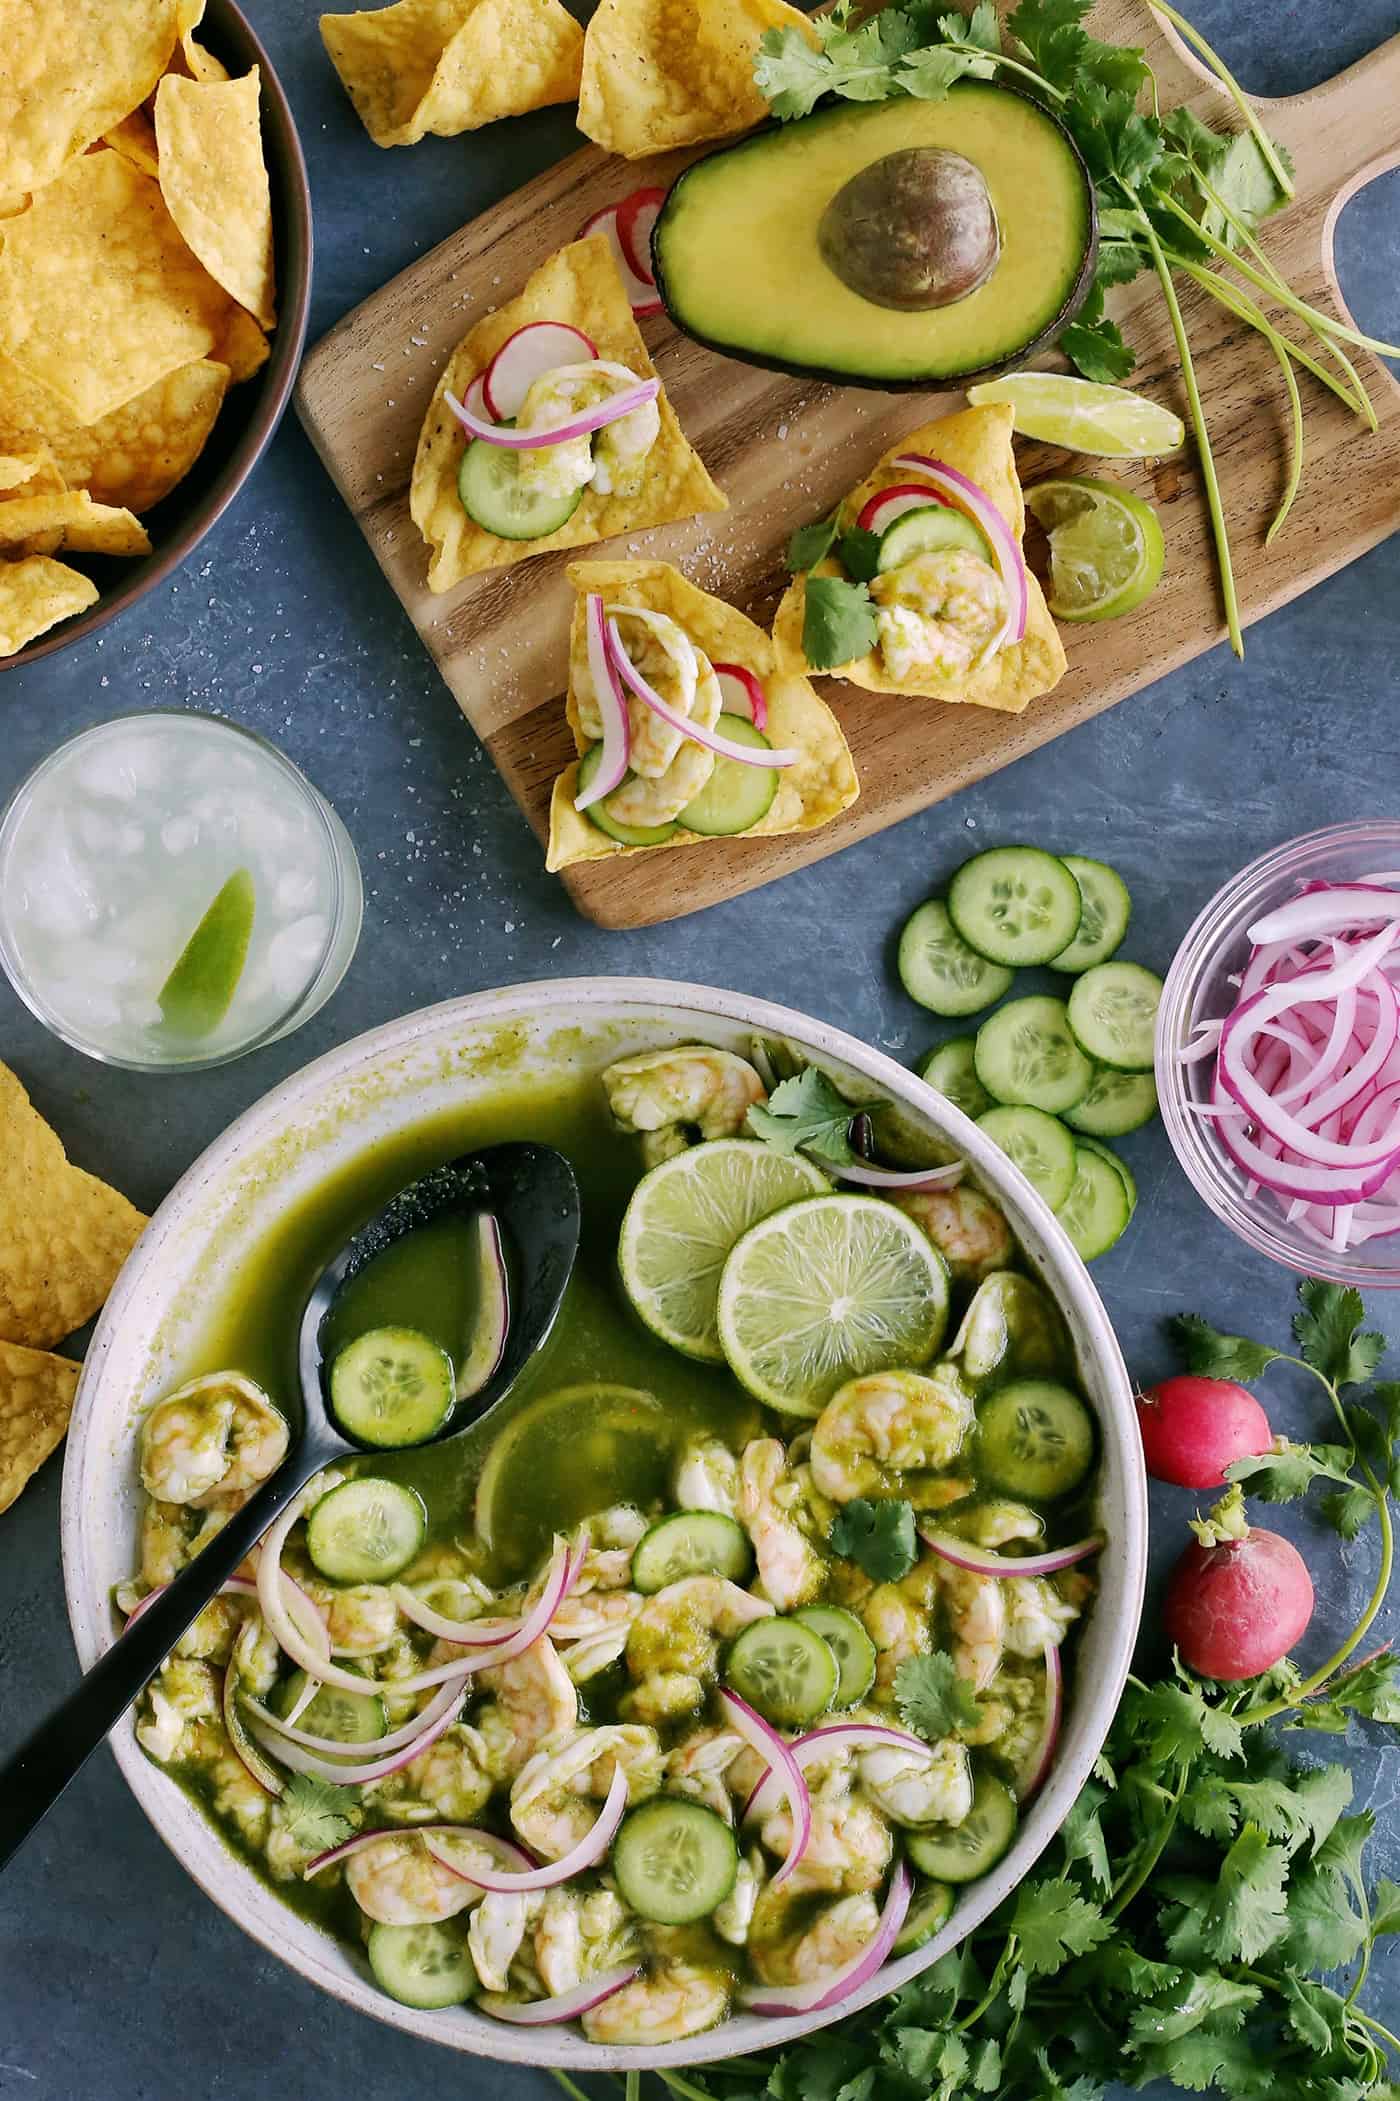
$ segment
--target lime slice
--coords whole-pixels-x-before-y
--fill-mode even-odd
[[[1054,444],[1070,452],[1125,457],[1153,457],[1179,450],[1184,441],[1184,425],[1176,415],[1144,397],[1117,387],[1059,373],[1027,372],[970,386],[967,398],[977,406],[1005,402],[1013,407],[1015,429],[1025,436]]]
[[[737,1242],[722,1270],[717,1311],[720,1341],[734,1375],[754,1397],[790,1414],[816,1417],[839,1387],[852,1377],[895,1367],[918,1367],[931,1357],[945,1333],[949,1292],[948,1272],[941,1256],[913,1222],[891,1204],[871,1197],[838,1194],[798,1201],[757,1224]]]
[[[165,1026],[190,1038],[210,1035],[227,1014],[245,968],[255,915],[257,893],[251,872],[245,868],[231,875],[206,910],[157,997]]]
[[[831,1184],[818,1168],[799,1155],[785,1156],[756,1141],[736,1138],[712,1141],[687,1150],[650,1171],[637,1186],[624,1217],[619,1244],[619,1267],[624,1288],[645,1325],[664,1342],[701,1361],[724,1362],[715,1318],[720,1274],[731,1248],[749,1228],[787,1203],[828,1192]]]
[[[1150,504],[1112,482],[1085,477],[1068,477],[1039,483],[1026,490],[1026,506],[1049,535],[1051,554],[1050,610],[1057,618],[1072,622],[1101,621],[1126,614],[1144,601],[1160,581],[1164,563],[1164,543],[1160,524]]]

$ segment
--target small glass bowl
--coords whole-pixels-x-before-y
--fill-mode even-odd
[[[1309,879],[1345,884],[1377,871],[1400,871],[1400,823],[1379,819],[1336,825],[1289,841],[1250,864],[1219,891],[1191,926],[1168,973],[1158,1014],[1154,1071],[1163,1121],[1180,1165],[1213,1214],[1250,1246],[1293,1271],[1364,1289],[1400,1287],[1400,1235],[1374,1239],[1339,1253],[1286,1219],[1283,1206],[1267,1190],[1247,1196],[1245,1178],[1213,1138],[1210,1121],[1189,1105],[1209,1100],[1215,1060],[1209,1056],[1183,1064],[1181,1055],[1198,1023],[1227,1016],[1239,997],[1229,978],[1243,971],[1250,952],[1246,928],[1264,913],[1291,900]]]

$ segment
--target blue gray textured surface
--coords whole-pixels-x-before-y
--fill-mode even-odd
[[[367,918],[360,953],[340,994],[302,1034],[220,1073],[179,1079],[113,1075],[53,1043],[0,985],[0,1047],[80,1161],[152,1207],[203,1145],[255,1098],[329,1045],[420,1004],[484,986],[570,971],[668,975],[761,992],[820,1014],[906,1058],[934,1034],[897,987],[891,930],[971,847],[1020,837],[1103,856],[1123,870],[1138,904],[1130,952],[1162,969],[1201,902],[1244,861],[1284,837],[1342,817],[1400,813],[1400,539],[1252,631],[1243,667],[1221,650],[958,799],[763,893],[655,932],[605,935],[576,918],[294,424],[286,426],[254,482],[186,569],[98,640],[5,681],[0,800],[59,739],[115,712],[148,704],[218,708],[280,742],[333,799],[356,839],[367,882]],[[485,2090],[519,2101],[558,2092],[544,2076],[458,2060],[338,2008],[261,1951],[209,1904],[153,1836],[104,1754],[96,1758],[0,1886],[0,2095],[7,2101],[338,2101],[346,2094]],[[313,337],[429,245],[574,145],[568,114],[551,111],[475,137],[382,154],[361,133],[330,71],[306,0],[245,0],[291,95],[311,165],[319,252]],[[1245,1250],[1204,1214],[1155,1127],[1124,1143],[1143,1190],[1134,1229],[1095,1272],[1137,1376],[1167,1369],[1161,1316],[1195,1306],[1217,1322],[1280,1339],[1291,1311],[1290,1279]],[[0,1524],[0,1757],[75,1675],[58,1567],[56,1461]],[[1396,1],[1197,0],[1193,16],[1256,92],[1293,92],[1327,76],[1400,27]],[[1400,177],[1391,176],[1349,207],[1338,240],[1342,280],[1361,323],[1393,337],[1400,328]],[[1307,1645],[1317,1655],[1369,1586],[1373,1549],[1317,1535],[1322,1618]],[[1376,1871],[1400,1873],[1399,1750],[1353,1747],[1359,1794],[1379,1817]],[[1175,1554],[1189,1498],[1154,1490],[1158,1566]],[[1400,2024],[1400,1959],[1380,1962],[1368,1998],[1379,2017]],[[1274,1419],[1299,1435],[1315,1420],[1311,1398],[1279,1378]],[[1373,1309],[1400,1349],[1400,1300]]]

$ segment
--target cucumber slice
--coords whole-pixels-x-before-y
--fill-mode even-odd
[[[831,1650],[837,1662],[838,1682],[831,1704],[840,1710],[852,1706],[865,1697],[874,1683],[878,1654],[866,1629],[854,1615],[843,1608],[825,1605],[812,1605],[800,1609],[793,1616],[817,1634]]]
[[[1097,1258],[1114,1245],[1126,1228],[1132,1213],[1126,1186],[1110,1162],[1083,1146],[1076,1147],[1076,1173],[1070,1195],[1055,1212],[1076,1250],[1086,1262]]]
[[[1014,1795],[1006,1783],[984,1772],[975,1781],[972,1805],[967,1817],[959,1825],[905,1832],[905,1846],[910,1861],[922,1873],[951,1884],[969,1883],[991,1870],[1009,1849],[1016,1831],[1018,1812]]]
[[[531,540],[555,534],[573,516],[585,490],[578,486],[561,495],[531,492],[520,482],[520,455],[514,450],[477,439],[467,444],[458,473],[458,495],[468,516],[485,531],[505,540]]]
[[[919,1076],[945,1096],[953,1105],[975,1120],[992,1107],[992,1100],[975,1074],[975,1039],[970,1036],[960,1036],[948,1040],[932,1049],[918,1069]]]
[[[897,1956],[909,1953],[922,1946],[943,1928],[952,1914],[956,1899],[951,1886],[941,1882],[925,1882],[914,1894],[902,1925],[893,1943],[892,1953]]]
[[[1163,987],[1160,978],[1142,966],[1126,962],[1111,962],[1094,967],[1079,979],[1069,996],[1068,1023],[1078,1044],[1093,1058],[1110,1067],[1129,1072],[1149,1072],[1153,1065],[1156,1017]]]
[[[992,551],[985,537],[973,521],[947,505],[932,503],[906,513],[880,537],[877,559],[878,570],[884,573],[922,554],[963,548],[991,564],[993,560]]]
[[[1106,1065],[1095,1064],[1088,1093],[1065,1114],[1065,1120],[1077,1133],[1102,1138],[1122,1136],[1142,1126],[1156,1113],[1158,1100],[1154,1076],[1150,1073],[1119,1072]]]
[[[1040,1110],[1026,1107],[996,1107],[977,1119],[977,1123],[1022,1172],[1053,1211],[1068,1200],[1075,1179],[1076,1143],[1058,1119]]]
[[[1061,859],[1038,848],[1019,846],[991,849],[962,864],[951,882],[947,900],[950,917],[964,940],[989,961],[1012,967],[1048,963],[1069,945],[1077,933],[1083,909],[1078,883]]]
[[[336,1686],[322,1685],[302,1712],[296,1725],[308,1732],[350,1745],[372,1743],[388,1732],[388,1719],[384,1700],[367,1679],[365,1694],[357,1694]],[[277,1689],[276,1711],[284,1717],[289,1714],[308,1684],[306,1671],[298,1670]]]
[[[1128,1199],[1130,1219],[1137,1207],[1138,1195],[1135,1179],[1126,1162],[1110,1148],[1091,1136],[1080,1134],[1076,1137],[1077,1152],[1090,1151],[1111,1166],[1120,1178]]]
[[[729,836],[748,832],[764,818],[775,799],[781,775],[777,768],[752,766],[719,755],[707,785],[682,810],[677,821],[680,826],[703,836]],[[771,750],[770,740],[743,717],[726,715],[723,719],[723,734],[735,743]]]
[[[982,1085],[999,1103],[1034,1107],[1050,1114],[1061,1114],[1086,1096],[1092,1081],[1093,1069],[1071,1030],[1066,1003],[1043,995],[1011,1001],[984,1023],[975,1040],[975,1070]]]
[[[685,1511],[666,1517],[650,1527],[633,1551],[632,1587],[643,1594],[653,1594],[673,1582],[695,1575],[716,1575],[741,1584],[747,1580],[753,1559],[749,1539],[738,1522],[723,1514],[704,1511]]]
[[[1023,1378],[997,1390],[978,1411],[980,1449],[985,1476],[994,1486],[1032,1501],[1050,1500],[1068,1493],[1083,1480],[1093,1462],[1096,1427],[1079,1396],[1056,1381]]]
[[[980,1011],[1004,996],[1014,980],[1012,971],[988,962],[966,943],[953,926],[944,902],[933,898],[917,908],[906,923],[899,942],[897,965],[901,981],[910,998],[936,1014],[960,1018]]]
[[[613,819],[607,808],[609,797],[591,804],[583,814],[603,833],[622,844],[632,846],[646,846],[664,843],[675,835],[678,827],[674,821],[655,827],[630,826]],[[579,760],[577,784],[580,793],[586,788],[600,760],[602,749],[601,742],[589,748]]]
[[[417,1493],[395,1482],[362,1475],[343,1483],[318,1500],[307,1519],[307,1552],[318,1571],[335,1582],[349,1584],[387,1582],[402,1571],[420,1550],[427,1532],[426,1508]]]
[[[640,1917],[669,1926],[684,1925],[710,1916],[732,1891],[737,1874],[738,1850],[731,1828],[714,1810],[692,1801],[662,1794],[628,1812],[613,1842],[609,1866],[623,1901]]]
[[[451,1358],[436,1342],[416,1329],[384,1326],[354,1339],[336,1356],[330,1371],[330,1406],[342,1429],[362,1443],[381,1448],[399,1448],[420,1444],[432,1438],[445,1422],[455,1402],[455,1379]]]
[[[1050,961],[1053,969],[1076,975],[1106,961],[1116,951],[1125,935],[1131,916],[1131,896],[1121,878],[1107,863],[1081,856],[1067,855],[1062,858],[1080,888],[1083,909],[1080,924],[1073,941]]]
[[[743,1630],[731,1646],[725,1669],[726,1683],[778,1727],[796,1728],[814,1720],[830,1708],[837,1693],[839,1673],[836,1657],[823,1637],[795,1617],[780,1616],[756,1622]]]
[[[369,1963],[380,1988],[400,2003],[419,2010],[443,2009],[464,2002],[477,1991],[477,1978],[462,1925],[455,1920],[411,1925],[390,1925],[378,1922],[372,1926],[367,1945]]]

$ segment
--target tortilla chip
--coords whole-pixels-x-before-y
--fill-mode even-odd
[[[158,176],[158,148],[155,130],[150,118],[143,109],[137,109],[104,134],[104,144],[119,153],[143,174],[154,178]]]
[[[929,680],[921,684],[895,683],[876,651],[829,674],[872,691],[973,704],[1019,714],[1033,699],[1052,690],[1066,671],[1066,655],[1037,580],[1030,574],[1028,612],[1024,640],[1004,646],[984,667],[961,680]],[[1013,412],[1007,404],[994,404],[965,410],[918,428],[893,445],[841,508],[842,527],[849,525],[872,495],[909,477],[892,463],[898,453],[920,452],[939,459],[977,483],[988,494],[1020,540],[1024,530],[1024,506],[1012,445]],[[802,645],[806,579],[798,575],[789,585],[774,620],[773,637],[780,664],[789,671],[809,671]],[[817,566],[815,575],[841,575],[840,565],[830,558]]]
[[[223,327],[212,353],[215,360],[229,369],[230,384],[240,384],[252,378],[269,359],[270,347],[266,334],[255,318],[240,306],[230,304]]]
[[[580,130],[603,148],[633,159],[729,136],[747,129],[769,116],[768,105],[755,84],[752,68],[760,38],[769,28],[795,28],[815,46],[819,40],[803,13],[783,0],[694,0],[684,7],[675,0],[601,0],[586,31],[578,121]]]
[[[78,424],[92,424],[176,369],[209,353],[225,325],[229,299],[190,251],[165,206],[159,186],[117,153],[106,149],[82,155],[36,197],[28,212],[7,224],[0,256],[0,352],[62,400]]]
[[[76,554],[98,554],[120,556],[147,555],[152,551],[150,539],[140,521],[130,511],[95,503],[85,489],[45,494],[23,494],[0,503],[0,555],[8,556],[61,551]],[[52,534],[58,534],[57,547],[37,544]]]
[[[144,1216],[108,1185],[69,1164],[58,1136],[34,1109],[16,1075],[0,1063],[0,1340],[44,1350],[82,1326],[104,1303],[120,1269],[146,1222]],[[0,583],[7,570],[0,564]]]
[[[0,1342],[0,1513],[9,1508],[62,1439],[69,1422],[81,1366],[68,1359]]]
[[[214,280],[267,329],[275,324],[275,297],[272,204],[261,131],[259,68],[236,81],[200,83],[169,74],[161,80],[156,95],[155,124],[161,194],[180,233]]]
[[[512,334],[528,322],[548,319],[571,324],[592,338],[601,358],[622,363],[641,378],[656,376],[605,236],[596,234],[568,246],[543,263],[517,297],[478,323],[458,346],[441,375],[420,435],[411,483],[411,514],[430,549],[428,588],[440,594],[483,570],[509,566],[543,552],[595,543],[627,532],[728,508],[728,502],[685,437],[663,388],[659,397],[660,433],[647,459],[646,488],[638,497],[605,496],[587,488],[571,518],[556,533],[526,542],[501,539],[477,526],[466,514],[456,491],[464,434],[442,398],[449,389],[460,399],[470,382]]]
[[[0,658],[16,655],[25,645],[65,619],[93,605],[101,594],[89,579],[63,564],[38,554],[19,561],[0,561]],[[5,1162],[0,1158],[0,1187],[4,1184]],[[3,1284],[0,1280],[0,1298],[3,1294]]]
[[[370,137],[382,147],[413,143],[427,134],[455,136],[500,118],[575,99],[583,66],[584,33],[558,0],[397,0],[397,4],[371,12],[321,16],[320,28],[329,55]]]
[[[67,486],[63,475],[59,470],[47,444],[38,443],[33,450],[20,453],[0,453],[0,501],[60,492]]]
[[[177,0],[0,0],[0,195],[40,190],[98,138],[137,108],[162,75],[177,41]]]
[[[803,676],[780,671],[769,636],[743,613],[696,587],[669,563],[627,561],[571,563],[567,573],[577,595],[571,634],[568,718],[580,754],[589,746],[578,725],[575,682],[587,675],[585,595],[599,591],[609,602],[644,607],[675,619],[712,661],[741,665],[763,681],[768,705],[768,736],[773,745],[800,749],[801,759],[780,774],[778,790],[764,818],[741,837],[752,838],[808,830],[827,823],[858,798],[859,786],[851,755],[837,719]],[[574,763],[557,779],[552,793],[547,866],[551,872],[584,861],[662,850],[656,847],[627,847],[610,839],[574,808],[578,770]],[[712,843],[683,828],[662,844],[667,847]]]
[[[223,82],[230,78],[227,68],[194,38],[193,32],[201,23],[204,15],[206,0],[177,0],[179,40],[168,70],[200,83]]]
[[[144,513],[164,498],[190,471],[203,449],[228,389],[229,371],[223,364],[202,359],[179,369],[90,426],[77,425],[63,403],[47,389],[28,379],[12,362],[0,356],[0,450],[18,453],[41,447],[50,453],[59,471],[52,487],[86,489],[96,502]]]

